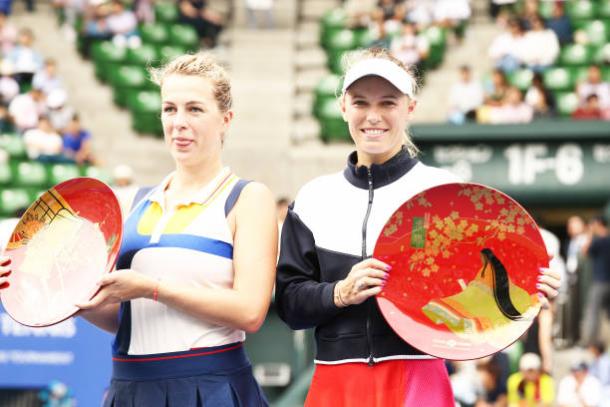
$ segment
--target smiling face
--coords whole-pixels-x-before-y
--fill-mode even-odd
[[[219,159],[222,147],[223,134],[227,131],[233,115],[232,111],[222,112],[214,95],[214,85],[212,81],[200,76],[172,74],[165,78],[161,89],[162,105],[162,112],[161,117],[165,140],[175,161],[179,165],[190,167],[200,165],[206,161]]]
[[[368,165],[372,163],[382,164],[400,151],[405,137],[405,132],[410,114],[415,107],[415,103],[386,80],[377,76],[366,76],[353,83],[347,90],[341,101],[341,108],[344,118],[348,123],[350,134],[356,145],[360,165]]]

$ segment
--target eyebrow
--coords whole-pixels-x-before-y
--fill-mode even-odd
[[[205,103],[201,101],[190,101],[186,103],[187,107],[189,105],[198,105],[205,106]],[[175,103],[171,101],[167,100],[162,102],[163,105],[169,104],[174,105]]]
[[[388,94],[381,97],[381,99],[398,99],[398,96],[392,94]],[[364,99],[368,98],[366,96],[359,94],[353,94],[352,97],[354,99],[359,98]]]

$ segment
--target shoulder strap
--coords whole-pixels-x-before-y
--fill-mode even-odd
[[[244,187],[252,181],[248,180],[239,179],[236,183],[230,193],[225,203],[225,216],[227,216],[233,208],[237,201]]]
[[[153,188],[154,187],[142,187],[137,190],[132,203],[131,210],[133,210],[138,204]]]

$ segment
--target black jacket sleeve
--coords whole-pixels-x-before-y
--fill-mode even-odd
[[[292,329],[302,329],[314,327],[329,320],[342,311],[336,306],[333,299],[335,282],[321,282],[320,273],[320,267],[316,250],[314,237],[311,231],[290,207],[282,229],[280,253],[277,269],[275,300],[279,315]]]

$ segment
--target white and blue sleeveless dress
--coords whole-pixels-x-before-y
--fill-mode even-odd
[[[251,366],[243,348],[245,333],[240,330],[200,320],[151,299],[139,298],[121,304],[119,315],[120,324],[113,346],[113,374],[110,387],[104,401],[104,407],[168,407],[211,406],[215,407],[252,406],[268,406],[267,402],[252,374]],[[232,235],[226,218],[247,182],[239,179],[225,167],[214,179],[189,201],[182,202],[175,208],[164,208],[163,192],[171,180],[172,174],[136,204],[125,222],[123,239],[116,270],[131,268],[161,281],[177,281],[191,286],[231,288],[233,284]]]

